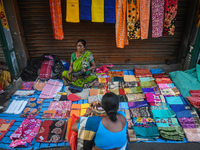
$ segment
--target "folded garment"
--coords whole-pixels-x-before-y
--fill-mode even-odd
[[[152,77],[152,75],[149,69],[145,69],[135,68],[135,76],[138,77]]]
[[[169,74],[165,73],[161,73],[157,74],[154,74],[153,77],[156,78],[169,78],[171,76]]]
[[[82,92],[83,88],[82,87],[74,86],[69,86],[68,90],[69,89],[72,93],[77,93]]]
[[[132,118],[137,117],[152,117],[152,112],[151,112],[149,107],[145,106],[146,107],[142,107],[131,109],[130,110],[131,116]]]
[[[200,128],[195,128],[185,129],[184,127],[183,131],[184,130],[186,137],[189,142],[200,142]]]
[[[134,129],[128,129],[127,132],[128,137],[127,137],[129,142],[137,142],[137,140]]]
[[[184,110],[182,111],[176,112],[176,114],[177,118],[190,117],[194,117],[198,116],[197,112],[194,110]]]
[[[109,78],[110,77],[123,77],[124,76],[124,72],[122,71],[108,71]]]
[[[91,103],[95,101],[101,101],[102,99],[102,95],[92,95],[94,96],[89,96],[88,99],[88,103]]]
[[[152,103],[161,102],[160,96],[157,94],[150,93],[146,93],[146,95],[145,93],[146,99],[148,103]]]
[[[149,88],[142,88],[142,92],[145,94],[148,93],[161,94],[159,88],[157,87],[153,87]]]
[[[128,105],[130,109],[137,108],[141,107],[148,106],[148,103],[145,101],[138,101],[136,102],[128,102]]]
[[[113,89],[119,89],[119,82],[108,82],[108,90]]]
[[[164,84],[173,83],[171,79],[169,78],[155,78],[155,82],[158,84]]]
[[[166,97],[166,99],[167,103],[171,105],[176,104],[183,104],[183,101],[181,97],[179,96],[174,96],[170,97]]]
[[[180,126],[177,119],[175,118],[157,118],[156,120],[155,118],[156,125],[159,127],[167,127],[176,126]]]
[[[176,113],[180,111],[189,110],[191,110],[191,107],[187,104],[173,104],[169,106],[171,107],[171,109]]]
[[[145,128],[155,126],[156,124],[154,119],[149,117],[150,118],[140,117],[136,117],[138,118],[133,118],[133,121],[134,127],[147,127]]]
[[[132,94],[133,93],[134,94],[143,93],[141,86],[137,86],[137,87],[130,88]]]
[[[190,90],[190,94],[193,96],[197,96],[200,97],[200,90]]]
[[[20,85],[20,90],[32,90],[34,83],[35,82],[23,82],[21,86]]]
[[[160,89],[170,88],[174,88],[175,87],[174,83],[169,83],[171,84],[157,84]]]
[[[138,85],[136,81],[131,81],[133,82],[124,82],[124,88],[128,88],[137,87]]]
[[[129,82],[136,81],[136,79],[135,75],[124,75],[123,79],[124,77],[124,82]]]
[[[156,118],[172,118],[176,117],[176,114],[171,110],[151,110],[153,114],[153,118],[155,119]]]
[[[119,102],[119,108],[120,110],[125,109],[129,109],[128,103],[126,102]]]
[[[158,127],[158,129],[162,138],[170,140],[178,140],[183,141],[185,136],[184,137],[184,132],[182,128],[183,127],[178,126],[174,126],[172,127]]]
[[[187,96],[188,101],[195,107],[199,109],[200,109],[200,97],[196,96]]]
[[[139,82],[141,87],[144,88],[148,88],[157,87],[157,85],[155,81],[147,81],[143,82]]]
[[[125,90],[121,88],[119,88],[119,94],[121,95],[125,95]]]
[[[146,128],[142,127],[133,127],[134,130],[137,138],[153,139],[156,139],[160,135],[156,126],[154,126]]]
[[[150,69],[150,71],[153,75],[156,74],[164,73],[166,72],[162,69],[164,68],[157,68],[155,69]]]
[[[141,77],[139,78],[140,82],[143,82],[155,80],[153,77]]]
[[[200,124],[199,118],[197,117],[184,117],[182,118],[178,118],[179,121],[183,129],[184,128],[199,128]]]
[[[152,110],[171,110],[171,106],[170,108],[169,104],[165,103],[156,103],[156,105],[151,105],[153,103],[150,103],[150,108]]]
[[[139,101],[144,101],[145,95],[143,94],[126,94],[127,97],[129,102],[134,101],[134,102]]]
[[[123,82],[124,82],[123,77],[111,77],[111,81],[114,82],[118,82],[116,81]]]
[[[121,102],[128,102],[127,96],[125,95],[118,95],[120,103]]]

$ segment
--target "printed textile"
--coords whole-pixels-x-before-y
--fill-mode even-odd
[[[160,97],[158,94],[148,93],[145,94],[146,98],[146,99],[148,103],[152,103],[161,102]]]
[[[153,118],[148,118],[142,117],[144,118],[140,117],[137,117],[139,118],[133,118],[133,122],[134,126],[139,127],[151,127],[156,125],[156,124]]]
[[[33,118],[35,117],[31,115],[28,116],[28,117],[24,119],[24,120],[19,127],[20,128],[17,128],[14,132],[10,137],[10,138],[12,141],[9,146],[10,147],[14,148],[15,147],[22,146],[26,147],[30,146],[32,141],[35,137],[36,136],[39,129],[40,128],[41,120]]]
[[[151,8],[152,12],[152,37],[154,38],[162,36],[163,28],[164,12],[164,8],[165,0],[152,0],[152,10]]]
[[[180,126],[177,119],[175,118],[157,118],[156,120],[155,118],[156,125],[159,127],[167,127],[176,126]]]
[[[42,91],[42,90],[46,84],[47,82],[48,81],[43,81],[40,79],[39,78],[35,84],[34,83],[33,89],[38,91]]]
[[[70,101],[53,101],[51,102],[50,103],[50,104],[48,108],[48,110],[70,110],[71,108],[72,102]]]
[[[184,127],[183,131],[184,130],[186,137],[189,142],[200,142],[200,128],[196,128],[186,129]]]
[[[200,97],[200,90],[190,90],[190,92],[191,96],[195,96]]]
[[[184,117],[182,118],[178,118],[179,121],[183,129],[184,128],[199,128],[200,126],[200,122],[198,117],[190,117],[186,118],[188,117]]]
[[[142,107],[131,109],[130,110],[131,116],[132,118],[139,117],[152,117],[152,114],[149,108],[150,107],[144,106],[146,107]]]
[[[66,21],[69,22],[77,23],[80,22],[79,13],[79,0],[66,0]]]
[[[128,102],[128,106],[130,109],[137,108],[141,107],[148,106],[148,103],[145,101],[137,101],[135,102]]]
[[[13,125],[15,121],[13,118],[12,120],[2,119],[0,117],[0,142],[2,139],[6,134],[9,130],[12,125]]]
[[[150,10],[150,0],[140,0],[140,18],[141,34],[141,39],[148,39],[149,26]]]
[[[171,110],[151,110],[153,114],[153,118],[172,118],[176,117],[176,114]]]
[[[163,35],[174,35],[175,29],[175,24],[177,12],[178,6],[178,0],[165,0],[165,15],[164,22]]]
[[[140,27],[140,13],[139,0],[128,0],[127,3],[127,28],[128,36],[129,40],[134,39],[139,39],[141,34]]]
[[[172,126],[170,127],[158,127],[158,129],[162,138],[170,140],[176,140],[183,141],[185,136],[184,137],[184,132],[182,128],[183,127],[177,126]]]
[[[126,94],[127,97],[129,102],[134,101],[143,101],[145,97],[145,95],[143,94]]]
[[[140,77],[152,77],[152,75],[149,69],[145,69],[135,68],[135,75],[137,78]]]
[[[51,14],[51,18],[53,30],[54,38],[58,40],[62,40],[64,37],[63,31],[62,20],[61,4],[61,0],[49,0],[50,10]]]
[[[63,120],[44,120],[42,123],[41,127],[36,138],[37,143],[38,142],[42,142],[55,143],[62,142],[64,133],[66,126],[66,122]]]
[[[136,81],[136,79],[135,75],[124,75],[123,79],[124,77],[124,82],[129,82]]]
[[[134,130],[137,138],[139,141],[140,138],[145,139],[149,139],[147,140],[152,139],[156,139],[160,135],[158,130],[156,126],[154,126],[146,128],[142,127],[133,127]]]
[[[22,114],[19,116],[24,117],[25,117],[29,115],[30,114],[34,115],[34,116],[38,115],[42,107],[44,100],[45,99],[34,98],[30,98],[30,99],[25,108]]]
[[[116,0],[116,6],[115,4],[116,8],[116,20],[115,24],[116,40],[116,44],[118,48],[124,48],[124,46],[129,44],[127,34],[126,17],[126,4],[127,6],[126,0]]]
[[[41,65],[41,68],[39,74],[39,78],[44,79],[50,79],[51,77],[51,73],[54,62],[53,60],[46,60],[48,61],[43,61]]]
[[[49,99],[55,97],[56,95],[61,89],[63,85],[63,83],[58,80],[53,80],[52,79],[48,80],[48,81],[44,87],[39,97],[40,98]]]
[[[35,82],[23,82],[21,86],[20,85],[20,90],[32,90],[34,83]]]

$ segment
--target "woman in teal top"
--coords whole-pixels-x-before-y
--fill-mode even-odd
[[[106,114],[105,116],[101,118],[97,128],[95,137],[94,138],[94,144],[95,144],[92,149],[93,150],[105,150],[103,149],[110,150],[123,150],[127,149],[127,133],[126,135],[127,129],[127,125],[125,113],[121,111],[117,111],[119,107],[119,101],[118,96],[111,92],[108,92],[103,96],[102,101],[102,108],[105,110]],[[71,129],[76,132],[79,131],[78,134],[81,133],[78,129],[82,126],[82,122],[79,122],[80,118],[73,124]],[[91,112],[91,109],[87,109],[86,114],[83,116],[87,117]],[[95,103],[92,103],[92,108]],[[91,121],[90,124],[92,125]]]
[[[94,70],[96,67],[94,60],[93,54],[91,52],[87,51],[86,50],[86,41],[82,39],[79,39],[76,44],[77,48],[77,52],[72,53],[71,57],[70,68],[69,66],[69,71],[64,71],[62,74],[64,83],[66,80],[66,82],[71,83],[76,86],[83,87],[84,85],[85,84],[91,82],[98,77],[94,76],[96,75],[91,75],[90,72]],[[77,75],[78,74],[80,75]],[[78,76],[75,76],[76,75]]]

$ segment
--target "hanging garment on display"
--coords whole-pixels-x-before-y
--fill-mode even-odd
[[[139,6],[139,0],[128,0],[127,5],[127,31],[129,40],[134,39],[139,39],[141,34],[140,25],[140,21]]]
[[[162,36],[163,28],[164,12],[164,8],[165,0],[152,0],[152,10],[151,8],[152,12],[152,36],[153,38],[160,37]]]
[[[91,12],[92,22],[104,22],[104,0],[92,0]]]
[[[53,30],[54,38],[58,40],[62,40],[64,37],[62,23],[62,19],[61,4],[61,0],[49,0],[51,15],[52,24]]]
[[[104,0],[104,22],[107,23],[115,23],[115,0]]]
[[[126,0],[116,0],[116,21],[115,25],[116,35],[116,44],[118,48],[124,48],[124,45],[128,45],[129,44],[127,34],[126,17]]]
[[[91,2],[92,4],[91,0],[79,0],[79,7],[80,19],[83,20],[91,20]]]
[[[148,39],[149,24],[150,12],[150,0],[140,0],[140,10],[143,10],[141,11],[140,12],[140,19],[141,35],[141,39]]]
[[[80,22],[79,13],[79,0],[66,0],[66,21],[69,22],[77,23]]]
[[[178,0],[165,0],[165,17],[164,22],[163,35],[174,35],[175,29],[175,24],[177,12],[178,4]]]

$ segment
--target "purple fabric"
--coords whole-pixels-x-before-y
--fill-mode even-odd
[[[145,101],[138,101],[136,102],[128,102],[128,105],[130,109],[137,108],[141,107],[148,106],[148,103]]]
[[[158,88],[156,87],[152,87],[154,88],[142,88],[142,90],[144,94],[149,93],[160,94],[160,92]]]
[[[163,28],[164,12],[164,7],[165,1],[163,0],[152,0],[152,10],[151,8],[152,12],[152,37],[154,37],[154,38],[162,36]]]
[[[194,121],[192,117],[190,118],[182,117],[184,118],[178,118],[178,119],[180,123],[183,128],[197,128]]]

